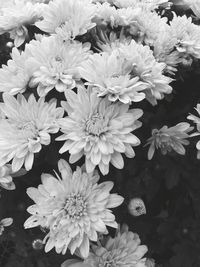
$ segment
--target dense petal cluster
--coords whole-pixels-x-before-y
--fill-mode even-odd
[[[14,39],[14,43],[16,47],[17,47],[24,43],[25,40],[28,36],[28,32],[27,27],[28,25],[32,25],[41,18],[42,6],[38,3],[34,3],[34,4],[29,1],[23,0],[13,0],[11,3],[11,0],[7,6],[1,7],[0,14],[0,34],[2,34],[6,32],[9,32],[12,39]]]
[[[148,250],[146,245],[141,245],[141,241],[138,234],[129,231],[127,226],[123,225],[120,230],[118,229],[114,238],[109,236],[103,239],[99,245],[93,245],[90,253],[88,258],[84,262],[81,266],[98,267],[102,266],[119,267],[123,266],[126,267],[146,267],[146,258],[143,258]],[[70,265],[62,265],[64,266],[68,266]]]
[[[10,94],[13,95],[20,93],[24,93],[26,90],[29,84],[29,82],[36,68],[36,66],[30,65],[27,61],[27,60],[30,55],[30,54],[27,48],[25,51],[20,52],[17,48],[13,48],[11,55],[11,59],[7,61],[7,65],[2,65],[2,67],[0,70],[0,92],[5,92]]]
[[[110,103],[107,98],[102,99],[98,97],[95,91],[87,90],[83,87],[79,87],[77,94],[71,91],[65,92],[67,101],[64,106],[69,116],[59,120],[62,133],[64,134],[57,138],[57,140],[66,141],[60,150],[60,154],[67,151],[71,154],[69,161],[73,163],[79,160],[83,156],[85,156],[86,169],[88,173],[92,172],[98,165],[100,170],[105,176],[109,171],[109,162],[117,168],[122,169],[124,165],[124,162],[121,153],[125,153],[126,156],[131,158],[135,156],[133,148],[131,148],[140,144],[140,141],[134,134],[130,133],[142,125],[138,120],[142,115],[143,113],[141,109],[129,109],[129,105],[121,104],[118,102],[114,104]]]
[[[195,58],[200,58],[200,28],[199,26],[192,23],[192,18],[187,18],[187,16],[185,15],[181,17],[174,14],[174,18],[173,19],[170,23],[171,36],[172,38],[176,38],[177,42],[176,43],[176,49],[178,52],[188,56],[191,56]]]
[[[50,37],[44,37],[39,41],[32,42],[29,46],[29,50],[31,51],[31,56],[28,60],[28,65],[33,66],[34,70],[35,70],[32,75],[30,83],[30,87],[34,87],[37,86],[37,91],[40,96],[45,96],[48,92],[54,88],[59,92],[63,92],[68,89],[73,89],[76,85],[76,81],[80,80],[79,68],[82,62],[86,60],[91,53],[90,48],[90,44],[88,43],[83,44],[79,42],[64,42],[58,39],[54,36]]]
[[[95,16],[96,8],[94,4],[93,4],[91,0],[55,0],[48,3],[43,10],[43,20],[35,23],[37,27],[45,32],[53,34],[56,33],[60,36],[65,40],[71,39],[76,37],[76,36],[85,34],[85,33],[96,25],[92,20]]]
[[[78,166],[73,174],[67,162],[61,159],[58,163],[58,168],[61,174],[62,178],[57,175],[57,179],[49,174],[42,174],[42,184],[37,188],[29,188],[27,191],[28,195],[34,200],[35,204],[28,208],[28,212],[33,215],[25,222],[25,228],[29,228],[37,226],[41,226],[49,229],[49,231],[45,238],[46,243],[45,250],[46,252],[55,247],[57,253],[61,253],[65,254],[68,247],[72,255],[77,249],[83,258],[87,257],[89,253],[89,240],[97,241],[97,233],[107,234],[107,230],[106,226],[117,228],[117,223],[115,222],[115,218],[110,209],[118,206],[123,202],[123,198],[116,194],[111,194],[110,191],[113,187],[113,183],[108,181],[98,184],[99,176],[97,172],[88,174]]]
[[[82,78],[86,80],[88,85],[94,86],[99,96],[104,96],[108,95],[108,99],[111,101],[119,100],[125,104],[133,102],[137,102],[143,100],[145,97],[144,93],[140,91],[145,90],[145,84],[141,81],[137,75],[132,75],[133,69],[133,61],[127,59],[117,50],[115,50],[110,53],[104,52],[100,54],[94,54],[89,57],[90,58],[81,64],[80,70],[80,74]]]
[[[38,153],[41,149],[43,145],[49,145],[51,140],[50,134],[56,133],[59,130],[58,119],[63,116],[63,108],[56,108],[56,102],[53,98],[49,103],[45,102],[44,98],[40,98],[37,102],[32,94],[27,101],[21,94],[18,94],[17,99],[7,94],[3,94],[4,103],[1,103],[0,109],[5,114],[6,118],[0,120],[0,167],[12,160],[12,171],[16,173],[25,163],[25,169],[29,171],[32,167],[34,159],[34,153]]]
[[[148,138],[147,145],[150,145],[148,153],[148,159],[151,160],[153,156],[156,149],[160,149],[162,154],[164,155],[173,150],[178,153],[178,154],[183,155],[185,154],[185,150],[184,145],[189,145],[189,141],[187,140],[189,137],[189,132],[194,129],[192,128],[194,127],[190,127],[190,123],[183,122],[171,127],[163,126],[160,130],[156,129],[152,129],[152,137]]]
[[[90,56],[88,60],[85,61],[80,68],[81,77],[87,81],[87,84],[94,86],[99,96],[103,96],[108,95],[108,99],[111,101],[119,100],[124,103],[137,102],[143,100],[145,96],[152,104],[156,104],[158,99],[162,99],[165,94],[170,94],[173,88],[169,85],[172,80],[171,78],[164,75],[164,71],[166,66],[165,63],[158,63],[155,59],[152,52],[149,47],[139,44],[132,40],[130,43],[121,43],[118,45],[118,49],[114,49],[111,53],[107,52],[104,52],[100,54],[94,54]]]

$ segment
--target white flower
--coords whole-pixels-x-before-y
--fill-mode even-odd
[[[166,26],[165,31],[161,32],[158,35],[156,39],[153,43],[153,53],[155,57],[158,62],[162,62],[166,64],[165,72],[166,72],[173,75],[177,70],[177,68],[178,64],[182,62],[181,54],[175,49],[177,42],[177,40],[175,36],[173,36],[170,30],[170,25]]]
[[[16,0],[12,2],[14,3],[8,6],[1,9],[0,16],[0,34],[2,34],[6,32],[9,32],[12,39],[14,39],[14,43],[16,47],[17,47],[24,43],[24,42],[28,35],[28,31],[26,27],[27,25],[31,25],[41,18],[41,9],[42,11],[40,4],[33,4],[28,1],[24,0]]]
[[[90,54],[90,44],[88,43],[83,44],[78,42],[64,42],[60,40],[54,36],[51,37],[44,37],[39,41],[32,42],[29,46],[30,51],[32,56],[28,60],[28,64],[34,66],[35,72],[34,72],[29,85],[33,87],[37,86],[37,91],[40,96],[44,96],[51,90],[55,87],[56,91],[63,92],[67,89],[72,89],[76,86],[76,82],[80,80],[79,67],[83,61],[87,59]]]
[[[90,253],[88,258],[83,262],[89,266],[93,267],[108,266],[113,267],[117,266],[130,267],[146,267],[146,258],[143,258],[148,250],[146,245],[141,245],[141,241],[138,234],[132,232],[128,230],[128,226],[124,225],[116,232],[116,236],[113,238],[109,236],[104,239],[101,243],[97,245],[93,245]]]
[[[0,223],[0,235],[2,235],[4,230],[4,228],[9,226],[13,223],[13,219],[11,218],[5,218],[1,220]]]
[[[56,108],[56,102],[54,98],[48,103],[45,102],[44,98],[40,98],[37,102],[32,94],[27,101],[21,94],[18,94],[17,99],[5,93],[3,95],[4,104],[2,102],[0,108],[7,118],[0,120],[0,167],[12,160],[12,171],[17,172],[25,163],[25,169],[29,171],[32,167],[34,159],[34,153],[38,153],[41,149],[43,145],[48,145],[51,140],[50,135],[59,131],[58,119],[63,116],[63,108]]]
[[[19,171],[15,173],[12,171],[12,167],[11,164],[7,164],[1,167],[0,168],[0,186],[5,189],[9,190],[13,190],[15,189],[15,185],[13,181],[12,177],[16,177],[21,176],[25,174],[26,174],[26,172],[23,168],[19,170]]]
[[[154,42],[161,34],[165,34],[165,33],[168,29],[169,25],[167,23],[167,19],[168,18],[159,16],[156,12],[152,12],[148,10],[141,10],[137,15],[132,23],[129,24],[129,32],[136,38],[138,42],[148,44],[146,45],[152,46]]]
[[[131,72],[132,76],[138,78],[140,82],[146,85],[142,87],[144,88],[147,100],[153,105],[157,104],[157,100],[163,99],[164,94],[168,94],[172,92],[172,87],[169,85],[172,81],[172,79],[164,75],[164,71],[166,66],[164,63],[158,63],[155,59],[152,52],[148,46],[144,46],[139,44],[132,40],[130,44],[121,44],[119,49],[121,57],[126,59],[132,67]]]
[[[107,230],[106,226],[117,228],[117,224],[115,221],[115,217],[109,209],[119,206],[123,202],[123,198],[116,194],[109,194],[113,186],[113,183],[108,181],[98,184],[99,176],[97,172],[89,174],[85,173],[79,166],[73,174],[70,167],[66,161],[61,159],[58,163],[58,168],[61,174],[62,179],[57,175],[58,180],[49,174],[42,174],[42,184],[38,186],[38,189],[34,188],[28,188],[27,193],[34,201],[36,203],[28,208],[28,212],[33,215],[24,223],[25,228],[40,226],[50,229],[44,241],[47,241],[45,248],[46,253],[54,247],[55,247],[57,253],[65,254],[68,247],[72,255],[77,249],[83,258],[87,257],[89,253],[89,240],[93,241],[97,241],[97,233],[107,234]]]
[[[134,216],[136,217],[141,215],[146,214],[146,208],[144,203],[142,199],[138,198],[135,198],[131,199],[128,205],[129,213]]]
[[[147,145],[150,145],[148,153],[148,159],[151,160],[154,154],[155,150],[156,149],[160,148],[163,155],[165,155],[173,150],[179,154],[182,155],[186,154],[185,153],[185,149],[183,145],[189,145],[189,141],[186,139],[189,138],[189,134],[188,134],[192,129],[193,131],[193,127],[190,127],[190,123],[183,122],[169,128],[167,126],[163,126],[160,130],[156,129],[152,129],[152,137],[150,137],[147,141]]]
[[[96,24],[91,21],[95,15],[96,8],[94,4],[89,0],[55,0],[49,3],[43,10],[43,15],[44,19],[40,22],[36,22],[36,26],[45,32],[52,33],[50,34],[56,33],[61,36],[65,41],[71,38],[75,38],[76,36],[85,34],[89,30],[95,26]]]
[[[108,99],[111,101],[115,101],[118,100],[126,104],[132,102],[138,102],[144,99],[145,97],[144,93],[140,92],[148,86],[141,81],[137,75],[132,75],[133,67],[133,61],[132,61],[120,54],[118,50],[115,50],[110,53],[104,52],[100,54],[94,54],[89,57],[89,59],[82,63],[80,69],[80,73],[81,77],[87,81],[86,85],[87,84],[94,86],[96,91],[98,92],[98,96],[103,96],[108,95]]]
[[[136,19],[138,14],[140,14],[141,10],[140,8],[131,8],[133,7],[123,8],[118,9],[114,6],[112,6],[108,3],[106,2],[102,4],[98,3],[96,5],[96,15],[94,19],[97,25],[101,25],[101,24],[105,25],[110,24],[112,28],[113,27],[124,26],[129,26],[133,23],[134,23]]]
[[[0,92],[6,92],[12,95],[25,92],[28,86],[30,80],[34,71],[36,66],[30,65],[27,61],[30,55],[29,51],[28,50],[28,45],[27,45],[24,52],[22,50],[21,54],[17,48],[13,48],[11,56],[12,59],[8,60],[7,65],[3,65],[0,69]]]
[[[141,123],[137,119],[141,117],[143,113],[140,109],[129,109],[129,105],[119,103],[111,104],[106,98],[102,99],[98,97],[95,92],[92,92],[83,88],[78,88],[78,93],[76,94],[71,91],[65,92],[67,101],[64,105],[69,116],[59,120],[61,129],[64,134],[56,139],[61,141],[65,140],[64,146],[60,149],[60,153],[67,151],[71,154],[69,161],[72,163],[77,161],[83,156],[85,156],[86,169],[88,173],[92,172],[97,165],[105,176],[109,171],[109,163],[112,163],[116,168],[123,169],[124,163],[121,153],[125,153],[126,156],[131,158],[136,156],[132,147],[140,144],[140,140],[133,134],[131,132],[141,126]]]
[[[170,22],[170,26],[171,34],[172,38],[176,38],[177,40],[176,45],[175,47],[178,52],[184,55],[188,55],[199,59],[200,57],[200,28],[199,26],[192,23],[192,18],[187,18],[186,15],[182,16],[183,17],[177,16],[174,12],[174,17],[172,21]]]

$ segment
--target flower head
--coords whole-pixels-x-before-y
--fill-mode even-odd
[[[4,228],[9,226],[13,223],[13,219],[11,218],[5,218],[1,220],[0,223],[0,236],[3,234]]]
[[[7,65],[2,65],[2,68],[0,68],[0,91],[2,92],[6,92],[12,95],[14,95],[18,93],[22,93],[26,91],[28,85],[36,66],[30,65],[27,61],[30,55],[28,48],[28,46],[27,45],[25,51],[19,52],[18,48],[13,48],[11,55],[12,59],[8,60]]]
[[[2,34],[6,32],[9,32],[12,39],[14,39],[14,43],[16,47],[17,47],[24,43],[25,40],[28,35],[28,31],[26,27],[28,25],[34,24],[35,22],[41,18],[41,5],[37,3],[33,5],[30,1],[22,0],[15,0],[8,6],[1,9],[0,16],[0,34]]]
[[[89,240],[93,241],[97,241],[97,233],[107,233],[107,229],[106,226],[117,228],[117,224],[115,221],[115,217],[109,209],[119,206],[122,202],[123,198],[116,194],[109,194],[114,184],[111,182],[105,182],[98,185],[99,176],[97,172],[88,174],[78,166],[74,173],[72,173],[70,166],[65,160],[59,160],[58,165],[59,172],[61,173],[62,179],[57,175],[58,180],[49,174],[42,174],[42,185],[39,185],[38,189],[34,188],[29,188],[27,191],[28,195],[33,199],[36,204],[28,208],[28,212],[33,215],[25,222],[25,228],[29,228],[37,226],[41,226],[50,229],[45,239],[46,243],[45,250],[46,252],[55,247],[57,253],[61,253],[65,254],[68,247],[72,255],[77,249],[83,258],[87,257],[89,253]]]
[[[167,126],[163,126],[160,130],[156,129],[152,129],[152,137],[148,138],[147,145],[150,145],[148,153],[148,159],[151,160],[154,154],[155,150],[156,149],[160,148],[163,155],[167,154],[167,152],[171,152],[173,150],[178,153],[178,154],[183,155],[185,154],[185,150],[184,145],[188,145],[189,143],[190,142],[186,139],[190,137],[188,133],[194,128],[192,126],[191,128],[189,123],[182,122],[172,127],[168,128]]]
[[[200,59],[200,28],[199,26],[192,23],[192,18],[187,18],[187,16],[186,15],[182,16],[183,17],[177,16],[174,12],[174,17],[172,21],[170,22],[170,26],[171,34],[172,38],[176,38],[176,45],[175,47],[177,51],[183,55],[187,55],[196,58]]]
[[[165,94],[170,94],[173,88],[169,85],[172,81],[171,78],[164,75],[164,71],[166,66],[164,63],[160,63],[155,60],[153,53],[147,45],[144,46],[135,42],[134,40],[129,44],[121,44],[120,48],[119,48],[121,56],[131,64],[132,68],[131,73],[133,77],[137,77],[145,86],[143,86],[144,91],[146,95],[147,100],[154,105],[158,102],[156,101],[163,98]]]
[[[117,231],[115,238],[108,237],[103,240],[101,244],[92,246],[92,250],[89,255],[89,257],[83,262],[92,267],[108,266],[113,267],[122,267],[120,266],[127,267],[146,267],[146,258],[143,258],[148,249],[145,245],[140,245],[141,241],[138,234],[129,231],[127,226],[123,225],[121,229]]]
[[[29,49],[31,53],[31,57],[28,59],[28,63],[32,66],[34,66],[35,72],[34,70],[29,86],[33,87],[37,86],[37,91],[40,96],[44,96],[51,90],[55,87],[56,91],[63,92],[67,89],[72,89],[76,86],[76,82],[80,80],[79,67],[83,61],[87,59],[90,54],[90,46],[88,42],[84,44],[77,42],[64,42],[53,36],[50,37],[43,37],[40,41],[36,41],[29,44]]]
[[[82,63],[80,69],[80,73],[81,77],[87,81],[87,84],[94,86],[96,91],[98,92],[98,96],[103,96],[108,95],[108,99],[111,101],[119,100],[125,104],[133,102],[137,102],[143,100],[145,97],[144,93],[140,91],[145,89],[146,85],[141,81],[137,75],[131,75],[134,67],[132,61],[123,57],[123,54],[120,54],[118,50],[115,50],[110,53],[108,52],[104,52],[100,54],[94,54],[89,57],[89,59]]]
[[[125,153],[125,155],[131,158],[136,156],[132,147],[140,144],[140,140],[133,134],[131,132],[141,126],[141,124],[138,120],[143,114],[142,110],[138,109],[129,109],[129,105],[119,103],[111,104],[106,98],[102,99],[97,96],[96,92],[79,87],[77,94],[71,91],[65,92],[67,100],[66,104],[63,104],[69,116],[59,120],[61,129],[63,133],[57,140],[65,140],[64,146],[60,149],[60,153],[67,151],[71,154],[69,159],[71,163],[75,162],[83,156],[85,156],[86,169],[88,173],[92,172],[97,165],[105,176],[109,171],[109,163],[112,163],[116,168],[123,169],[124,163],[121,153]]]
[[[0,120],[0,167],[12,160],[12,171],[16,173],[25,163],[25,169],[29,171],[32,167],[34,158],[34,154],[40,151],[43,145],[48,145],[51,140],[50,135],[59,131],[58,119],[63,116],[63,108],[56,108],[56,102],[54,98],[48,103],[45,102],[44,98],[40,98],[37,102],[32,94],[27,101],[21,94],[18,94],[17,99],[7,94],[3,94],[4,103],[1,103],[0,108],[7,118]]]
[[[92,20],[95,15],[96,6],[89,0],[55,0],[48,3],[43,10],[43,21],[36,22],[36,26],[45,32],[53,34],[57,33],[60,36],[65,40],[71,39],[76,37],[76,36],[85,34],[85,33],[96,25]]]

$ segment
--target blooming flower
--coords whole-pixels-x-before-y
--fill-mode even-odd
[[[70,262],[69,260],[63,263],[61,267],[93,267],[108,266],[113,267],[117,266],[122,267],[120,266],[129,267],[146,267],[146,258],[143,258],[144,254],[146,253],[148,249],[145,245],[140,245],[141,241],[138,234],[128,231],[128,227],[125,225],[123,225],[122,228],[117,231],[116,235],[113,239],[109,236],[105,238],[102,242],[97,245],[92,245],[92,248],[88,258],[81,264],[77,262]],[[69,264],[73,263],[72,265]]]
[[[171,152],[173,150],[179,154],[182,155],[186,154],[185,153],[185,149],[183,145],[188,145],[189,143],[190,142],[186,139],[189,138],[189,134],[188,134],[192,129],[193,131],[193,127],[192,126],[191,128],[189,123],[182,122],[172,127],[168,128],[167,126],[163,126],[160,130],[156,129],[152,129],[152,137],[150,137],[147,141],[147,145],[150,145],[148,153],[148,159],[151,160],[154,154],[155,150],[156,149],[160,148],[163,155],[167,154],[167,152]]]
[[[31,56],[28,60],[28,63],[32,66],[34,66],[35,71],[34,71],[30,82],[29,84],[31,88],[37,86],[37,91],[40,96],[44,96],[51,90],[55,87],[56,91],[63,92],[67,89],[72,89],[76,86],[76,82],[80,80],[79,67],[83,61],[87,59],[90,53],[90,44],[88,43],[83,44],[78,42],[64,42],[53,36],[49,37],[44,37],[39,41],[32,42],[29,46],[29,50],[31,51]]]
[[[12,170],[11,164],[7,164],[1,167],[0,168],[0,186],[5,189],[9,190],[13,190],[15,189],[15,185],[13,181],[12,177],[16,177],[24,175],[26,172],[23,168],[18,171],[19,172],[14,173]]]
[[[143,100],[145,97],[144,92],[140,92],[147,87],[144,83],[140,81],[138,76],[134,77],[131,73],[133,70],[133,62],[125,58],[120,54],[118,50],[115,50],[110,53],[104,52],[100,54],[94,54],[89,57],[89,59],[82,63],[80,69],[80,73],[81,77],[87,81],[86,85],[87,84],[94,86],[96,91],[98,92],[98,96],[103,96],[108,95],[108,99],[111,101],[119,100],[125,104],[133,102],[137,102]]]
[[[197,132],[195,132],[195,133],[191,135],[191,137],[200,135],[200,104],[197,104],[197,107],[195,109],[197,112],[199,116],[199,117],[196,116],[191,114],[186,118],[190,120],[191,120],[196,124]],[[198,150],[197,154],[197,158],[200,159],[200,140],[199,140],[196,145],[197,150]]]
[[[43,10],[43,20],[35,23],[36,26],[45,32],[52,33],[50,34],[56,33],[60,35],[65,41],[71,38],[75,38],[76,36],[85,34],[85,33],[96,25],[92,20],[95,15],[96,6],[89,0],[55,0],[49,3]]]
[[[121,56],[125,58],[131,64],[132,68],[131,72],[133,77],[138,77],[139,81],[146,85],[143,88],[146,95],[147,100],[153,105],[157,104],[157,100],[163,99],[164,94],[170,94],[173,88],[169,85],[172,81],[171,78],[164,75],[164,71],[166,66],[164,63],[158,63],[155,59],[152,52],[148,46],[144,46],[139,44],[132,40],[130,44],[121,44],[120,48]]]
[[[53,98],[49,103],[44,102],[44,98],[40,98],[37,102],[32,94],[27,101],[21,94],[18,94],[17,99],[7,94],[3,94],[4,103],[1,104],[0,108],[7,118],[0,120],[0,166],[3,166],[11,160],[12,160],[12,171],[17,172],[25,163],[25,169],[29,171],[32,167],[34,158],[34,154],[40,151],[43,145],[48,145],[50,142],[50,134],[58,132],[59,128],[58,119],[63,116],[63,108],[56,108],[56,102]]]
[[[115,217],[109,209],[119,206],[123,202],[123,198],[116,194],[109,194],[113,186],[113,183],[108,181],[98,184],[99,176],[97,172],[88,174],[82,169],[79,166],[73,174],[70,167],[66,161],[61,159],[58,163],[58,168],[61,173],[62,179],[57,175],[58,180],[49,174],[42,174],[42,185],[39,185],[38,189],[34,188],[28,188],[27,193],[33,199],[36,204],[28,208],[28,212],[33,215],[25,222],[25,228],[29,228],[37,226],[41,226],[50,229],[44,241],[47,241],[45,248],[46,253],[54,247],[55,247],[57,253],[65,253],[68,247],[73,255],[77,248],[83,258],[87,257],[89,253],[89,240],[97,241],[97,233],[107,233],[107,229],[106,226],[117,228],[117,224],[115,221]]]
[[[24,43],[24,42],[28,35],[28,31],[26,27],[27,25],[31,25],[41,18],[41,5],[37,3],[36,4],[32,4],[31,2],[24,0],[15,0],[8,6],[1,9],[0,16],[0,34],[2,34],[6,32],[9,32],[12,39],[14,39],[14,43],[16,47],[17,47]]]
[[[28,85],[36,66],[30,65],[27,61],[30,55],[29,51],[28,50],[28,46],[27,44],[25,51],[20,53],[18,49],[17,48],[13,48],[11,55],[12,59],[8,60],[7,65],[2,65],[2,68],[0,68],[0,91],[2,92],[6,92],[12,95],[14,95],[18,93],[22,93],[26,91]]]
[[[141,12],[141,9],[139,8],[134,8],[130,7],[126,8],[122,8],[118,9],[107,2],[106,2],[102,4],[98,3],[96,5],[96,15],[94,19],[95,23],[98,25],[105,25],[110,24],[113,29],[113,27],[124,26],[130,26],[136,20],[136,16]]]
[[[4,228],[9,226],[13,223],[13,219],[11,218],[5,218],[1,220],[0,223],[0,236],[3,234]]]
[[[65,92],[67,103],[62,105],[66,109],[68,116],[59,120],[62,133],[64,134],[56,139],[60,141],[65,140],[64,144],[60,150],[60,153],[67,151],[71,154],[69,159],[70,163],[74,163],[84,155],[85,159],[86,169],[88,173],[92,172],[96,166],[99,166],[100,170],[105,176],[109,171],[109,162],[119,169],[123,169],[124,163],[121,153],[125,153],[126,157],[133,158],[135,155],[134,151],[132,147],[140,144],[140,140],[133,134],[131,132],[141,126],[141,123],[137,119],[141,117],[143,113],[141,109],[129,109],[129,105],[119,103],[111,104],[106,98],[102,99],[97,96],[96,92],[84,89],[79,87],[77,94],[72,91]]]
[[[177,40],[176,45],[175,47],[178,52],[184,55],[186,54],[195,58],[200,58],[200,28],[199,26],[192,23],[192,18],[187,18],[186,15],[182,16],[183,17],[177,16],[174,12],[174,17],[172,21],[170,22],[171,34],[172,38],[176,38]]]
[[[136,217],[141,215],[146,214],[146,208],[144,203],[142,199],[138,198],[135,198],[131,199],[128,205],[129,213],[134,216]]]

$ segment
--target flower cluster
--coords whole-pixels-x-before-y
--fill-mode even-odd
[[[6,46],[10,53],[9,61],[0,67],[0,186],[8,190],[16,189],[12,177],[22,176],[37,166],[35,159],[41,151],[46,153],[44,146],[50,146],[58,163],[59,174],[41,174],[42,183],[37,187],[28,188],[27,194],[36,203],[27,209],[31,215],[24,224],[25,228],[40,227],[47,229],[47,233],[43,241],[46,253],[55,247],[56,252],[64,254],[68,251],[81,257],[83,261],[66,261],[63,266],[81,266],[98,267],[102,266],[125,267],[139,267],[154,266],[154,260],[144,258],[148,247],[140,245],[140,238],[125,227],[118,229],[115,238],[102,236],[108,234],[108,227],[118,228],[112,209],[122,204],[124,198],[119,195],[111,193],[114,183],[110,181],[99,182],[98,168],[102,176],[109,174],[110,164],[119,169],[123,169],[126,162],[125,156],[131,159],[138,155],[135,147],[146,141],[137,129],[146,123],[148,116],[148,109],[160,104],[170,101],[169,94],[173,93],[173,83],[186,71],[188,66],[198,65],[200,58],[200,5],[198,1],[180,0],[179,4],[193,10],[193,16],[180,16],[171,10],[172,1],[165,0],[10,0],[0,2],[0,33],[10,44]],[[159,129],[152,129],[152,135],[146,140],[149,147],[147,158],[152,159],[156,149],[160,149],[163,156],[173,151],[181,155],[186,155],[185,146],[190,144],[188,139],[200,135],[200,118],[190,114],[187,118],[197,125],[197,132],[191,133],[193,129],[188,122],[181,122],[172,127],[165,125]],[[134,196],[128,205],[128,212],[135,217],[146,214],[147,210],[142,199]],[[12,223],[11,218],[0,221],[0,235],[5,227]],[[76,166],[74,173],[68,163],[82,164],[81,159],[84,163],[83,167]],[[200,158],[200,140],[196,144],[198,160]],[[57,162],[49,162],[53,169]],[[200,103],[196,109],[200,116]],[[64,159],[59,159],[60,153]],[[48,162],[48,156],[43,158]]]

